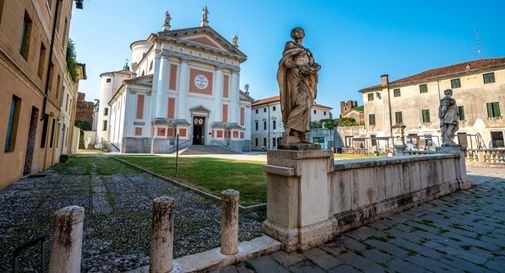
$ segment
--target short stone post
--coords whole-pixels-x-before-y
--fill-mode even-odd
[[[173,209],[175,202],[173,198],[167,196],[163,196],[153,200],[152,231],[150,247],[150,260],[149,273],[166,273],[172,271],[173,251],[173,233],[174,229],[173,222]]]
[[[53,216],[53,221],[52,247],[50,256],[49,271],[51,273],[76,273],[80,272],[81,266],[82,240],[83,232],[84,208],[79,206],[68,206],[56,211]]]
[[[222,192],[221,219],[221,253],[225,255],[235,255],[238,251],[238,217],[239,207],[238,203],[239,199],[239,192],[231,189],[229,189]]]

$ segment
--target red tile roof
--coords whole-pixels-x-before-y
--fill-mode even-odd
[[[270,103],[280,102],[280,96],[272,96],[274,97],[263,98],[265,99],[256,100],[252,103],[252,107]],[[331,107],[315,103],[314,106],[317,107],[329,109],[334,109]]]
[[[270,97],[258,100],[253,101],[252,106],[256,106],[265,104],[275,102],[279,102],[280,100],[280,96],[272,96],[274,97]]]
[[[471,61],[452,65],[428,70],[423,72],[393,81],[389,82],[389,85],[397,86],[404,85],[415,82],[443,77],[455,74],[464,73],[468,72],[469,73],[475,72],[477,70],[486,69],[505,65],[505,58],[494,58],[490,59],[484,59]],[[360,92],[373,91],[382,89],[382,85],[376,85],[374,86],[368,87],[360,90]]]

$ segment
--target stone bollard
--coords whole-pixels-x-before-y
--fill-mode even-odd
[[[173,209],[175,201],[172,197],[163,196],[155,199],[153,202],[152,227],[152,231],[150,247],[150,260],[149,273],[166,273],[172,271],[173,249],[173,233],[174,229],[173,222]]]
[[[56,211],[53,216],[53,230],[52,247],[50,256],[49,271],[51,273],[73,273],[80,272],[81,266],[82,241],[83,233],[84,208],[79,206],[68,206]]]
[[[238,251],[238,215],[239,209],[238,205],[239,197],[239,192],[231,189],[229,189],[222,192],[221,221],[221,253],[225,255],[235,255]]]

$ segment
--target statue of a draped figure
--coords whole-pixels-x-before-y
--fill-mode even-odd
[[[285,46],[282,59],[280,60],[277,75],[277,80],[279,85],[282,119],[285,131],[280,144],[283,145],[303,143],[308,143],[304,134],[310,130],[310,124],[311,110],[317,95],[318,70],[322,67],[315,62],[312,53],[302,45],[302,41],[305,36],[305,32],[302,28],[298,27],[291,30],[291,36],[294,41],[288,41]]]
[[[459,109],[454,98],[452,98],[453,92],[450,88],[444,91],[444,97],[440,100],[439,113],[440,124],[442,139],[442,146],[455,145],[454,137],[459,128]]]

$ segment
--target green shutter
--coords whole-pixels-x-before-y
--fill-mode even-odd
[[[460,106],[458,107],[459,113],[459,120],[465,120],[464,106]]]
[[[499,106],[499,102],[496,102],[492,104],[493,112],[495,117],[500,117],[501,115]]]
[[[486,103],[488,117],[493,117],[493,114],[492,103]]]
[[[369,125],[375,125],[375,114],[370,114],[369,117]]]
[[[396,124],[400,124],[403,123],[402,116],[402,112],[395,112],[395,114]]]
[[[422,115],[423,123],[427,123],[430,122],[430,117],[429,110],[422,110]]]

